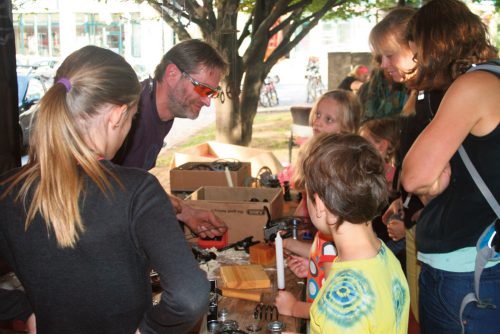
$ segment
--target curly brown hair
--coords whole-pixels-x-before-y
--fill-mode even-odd
[[[471,12],[463,2],[456,0],[433,0],[421,7],[412,18],[408,25],[407,38],[409,42],[414,42],[417,50],[415,57],[417,64],[416,76],[409,81],[409,86],[419,90],[438,90],[447,89],[456,78],[467,70],[472,64],[486,61],[492,58],[496,58],[498,50],[490,43],[487,27],[478,16]]]

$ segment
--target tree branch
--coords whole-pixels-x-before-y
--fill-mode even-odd
[[[310,31],[310,30],[316,26],[321,18],[333,7],[341,5],[348,0],[328,0],[321,9],[302,19],[296,19],[300,16],[295,16],[296,20],[291,24],[284,34],[282,41],[266,60],[266,67],[270,68],[281,58],[291,51]],[[295,33],[300,26],[302,26],[301,31],[292,39],[293,34]],[[296,11],[297,15],[299,15],[299,11]]]

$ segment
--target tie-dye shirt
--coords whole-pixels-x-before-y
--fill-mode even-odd
[[[315,300],[310,311],[311,318],[310,325],[311,333],[352,333],[407,334],[409,310],[409,291],[407,282],[399,262],[383,242],[378,255],[370,259],[341,262],[334,261],[330,274]]]

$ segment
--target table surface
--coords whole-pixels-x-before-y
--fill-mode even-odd
[[[258,307],[262,312],[255,313],[258,302],[222,296],[218,299],[218,309],[219,311],[225,308],[228,312],[227,319],[236,321],[240,330],[250,333],[252,333],[246,328],[251,325],[256,325],[261,327],[260,333],[267,333],[267,326],[269,322],[277,320],[284,323],[287,331],[296,332],[300,332],[303,321],[297,318],[279,315],[276,309],[272,309],[277,292],[276,281],[276,272],[275,267],[264,267],[265,271],[271,280],[271,288],[251,290],[249,291],[260,291],[262,294],[262,301],[263,307]],[[234,260],[225,258],[224,254],[226,251],[219,254],[218,258],[209,262],[208,265],[213,267],[208,272],[209,279],[217,279],[217,283],[219,287],[223,287],[223,283],[220,278],[219,271],[220,265],[243,264],[248,264],[248,256],[242,252],[241,258]],[[295,295],[298,299],[302,299],[304,288],[304,280],[298,278],[287,268],[285,268],[285,279],[286,277],[285,289]],[[199,334],[204,334],[209,333],[206,326],[207,324],[205,317],[200,326]],[[206,271],[205,265],[201,265]],[[217,264],[212,262],[218,262]]]
[[[262,328],[258,333],[269,333],[267,326],[270,321],[274,321],[278,316],[278,320],[284,323],[286,327],[285,331],[300,333],[304,320],[297,318],[287,316],[277,315],[277,309],[273,310],[272,319],[271,318],[271,312],[277,292],[276,281],[276,273],[275,266],[269,266],[264,268],[271,281],[271,288],[267,289],[260,289],[262,296],[261,302],[264,307],[258,307],[265,310],[267,305],[268,312],[266,317],[265,311],[257,315],[257,319],[253,318],[256,308],[259,304],[258,302],[222,296],[218,302],[218,310],[225,308],[228,312],[227,319],[237,321],[240,330],[250,333],[252,333],[246,328],[251,325],[256,325]],[[201,266],[207,273],[209,279],[217,279],[218,286],[222,287],[223,282],[220,278],[220,273],[218,269],[220,265],[249,264],[249,256],[243,252],[229,251],[225,251],[220,253],[216,252],[217,259]],[[303,296],[305,289],[305,280],[298,278],[285,266],[285,290],[294,294],[299,300],[303,300]],[[295,200],[291,202],[284,202],[283,212],[283,216],[292,216],[298,204]],[[205,317],[200,325],[200,334],[205,334],[210,333],[207,329],[207,322]],[[292,196],[296,198],[295,192]]]

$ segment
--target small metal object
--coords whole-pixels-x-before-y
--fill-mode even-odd
[[[237,330],[239,326],[236,320],[226,320],[225,321],[221,323],[220,331],[232,331]]]
[[[217,284],[216,280],[210,280],[210,284],[209,303],[208,311],[207,316],[207,327],[209,327],[211,323],[216,322],[218,322],[218,295],[216,291],[217,291]]]
[[[219,320],[219,321],[223,322],[227,320],[229,313],[227,309],[228,308],[222,308],[219,312],[218,316]]]
[[[207,326],[207,328],[208,332],[212,333],[216,333],[220,332],[221,326],[220,322],[216,320],[211,320],[213,321],[208,321]]]
[[[279,321],[273,321],[269,322],[267,327],[270,332],[274,334],[280,334],[282,330],[283,330],[287,327],[286,326],[283,322]]]
[[[262,327],[257,324],[252,324],[248,326],[246,327],[248,328],[246,328],[249,332],[254,333],[261,331]]]
[[[257,304],[254,310],[254,314],[253,315],[254,319],[258,319],[258,318],[262,319],[262,311],[263,303],[258,303],[260,304]]]
[[[276,306],[274,305],[268,305],[261,303],[260,303],[255,307],[253,315],[254,319],[258,319],[262,320],[262,319],[270,321],[273,320],[275,314],[275,319],[278,320],[279,316],[279,312]]]

